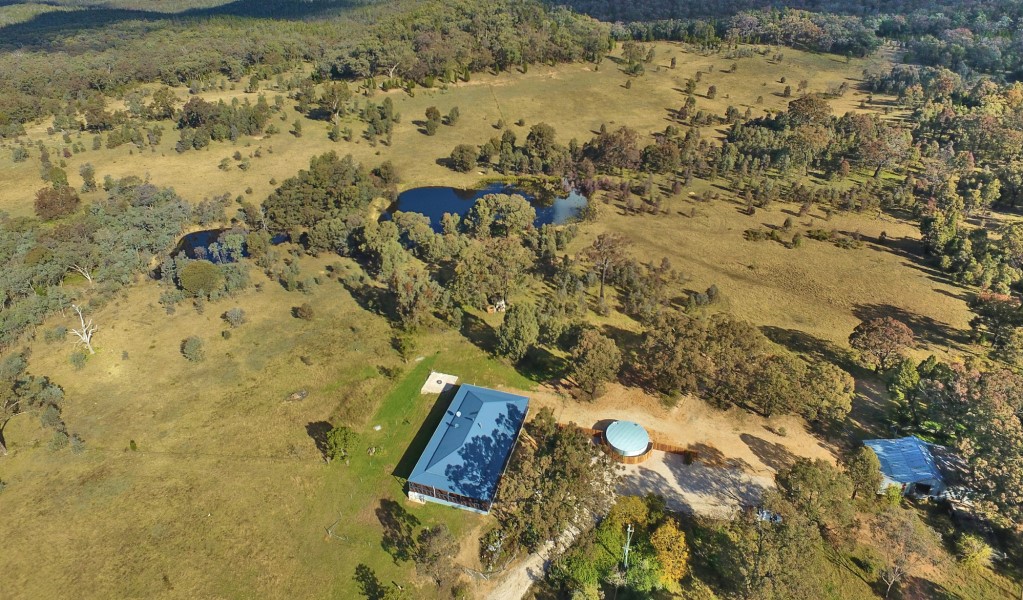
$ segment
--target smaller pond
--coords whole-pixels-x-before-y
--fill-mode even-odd
[[[440,233],[443,214],[450,213],[464,217],[477,200],[488,194],[517,194],[525,197],[536,210],[535,226],[547,224],[563,224],[578,216],[587,203],[587,199],[575,191],[547,202],[539,200],[534,196],[508,184],[496,183],[479,189],[465,190],[448,187],[423,187],[411,189],[400,194],[397,199],[388,209],[383,218],[389,219],[394,212],[414,212],[428,217],[434,230]]]
[[[248,231],[241,229],[218,228],[198,231],[184,235],[178,242],[171,254],[173,257],[183,252],[186,258],[208,260],[217,264],[233,262],[239,258],[249,256],[243,240],[229,240],[225,234],[234,233],[243,236],[247,235]],[[278,234],[271,239],[271,243],[275,245],[285,242],[289,240],[287,234]]]

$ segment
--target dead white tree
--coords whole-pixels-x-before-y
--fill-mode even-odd
[[[87,268],[79,264],[75,264],[70,267],[70,269],[80,274],[87,279],[90,284],[94,283],[93,282],[93,277],[91,271]]]
[[[70,330],[74,336],[78,339],[74,342],[76,346],[81,344],[87,348],[90,354],[95,354],[92,344],[92,338],[98,327],[94,325],[91,318],[86,322],[81,309],[78,305],[72,304],[72,307],[79,317],[81,327],[77,329],[72,327]]]

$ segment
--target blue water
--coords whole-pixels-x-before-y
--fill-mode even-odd
[[[441,221],[444,213],[452,213],[464,217],[479,198],[489,194],[516,194],[526,197],[536,210],[535,226],[547,224],[563,224],[576,217],[586,205],[587,201],[585,197],[574,191],[564,197],[559,197],[548,203],[539,202],[536,198],[520,190],[506,184],[498,183],[474,190],[465,190],[448,187],[426,187],[414,188],[400,194],[395,202],[388,210],[384,217],[389,219],[391,214],[398,211],[419,213],[428,217],[434,230],[438,232],[442,230]]]
[[[219,256],[211,252],[211,245],[220,243],[220,237],[231,229],[218,228],[198,231],[187,234],[180,239],[171,256],[174,256],[183,252],[187,258],[208,260],[215,263],[231,262],[231,257],[225,254]],[[289,241],[287,234],[277,234],[271,238],[271,243],[275,245]],[[242,251],[243,258],[249,255],[243,244]]]

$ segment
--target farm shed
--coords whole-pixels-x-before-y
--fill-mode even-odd
[[[408,478],[408,494],[410,499],[417,502],[431,501],[484,514],[489,513],[498,485],[515,445],[528,410],[528,398],[508,393],[462,383]]]
[[[875,452],[879,460],[883,477],[882,490],[893,484],[900,487],[905,495],[941,497],[946,489],[946,484],[941,470],[932,452],[932,446],[914,436],[896,439],[884,439],[867,440],[863,443]]]

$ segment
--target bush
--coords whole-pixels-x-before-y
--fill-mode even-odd
[[[350,455],[352,447],[357,440],[356,434],[347,427],[339,426],[331,429],[326,435],[326,456],[328,461],[345,459]]]
[[[27,160],[29,156],[27,149],[19,146],[13,150],[12,158],[13,162],[18,163],[23,162]]]
[[[767,231],[763,229],[759,228],[753,229],[747,229],[744,233],[744,238],[748,241],[763,241],[768,239],[769,235]]]
[[[67,433],[63,431],[55,431],[49,443],[49,449],[53,451],[57,451],[66,447],[69,441],[69,437]]]
[[[233,327],[238,327],[246,322],[247,318],[244,310],[239,307],[231,308],[223,314],[223,319]]]
[[[446,123],[448,126],[452,126],[456,124],[459,119],[460,115],[459,107],[456,106],[451,108],[446,118]]]
[[[985,568],[991,566],[993,555],[992,549],[983,539],[976,535],[968,534],[963,533],[959,536],[955,543],[955,550],[957,556],[963,564],[973,568]]]
[[[85,352],[81,351],[77,351],[72,353],[69,359],[71,364],[73,365],[76,370],[80,370],[84,367],[87,360],[87,356]]]
[[[51,329],[46,330],[44,334],[44,340],[49,343],[64,341],[66,339],[68,328],[63,325],[59,325]]]
[[[414,335],[408,332],[402,332],[393,339],[393,346],[403,360],[407,362],[412,358],[417,348],[417,341]]]
[[[70,443],[71,449],[74,454],[81,454],[85,449],[85,443],[83,439],[77,434],[72,434],[70,437]]]
[[[303,304],[294,308],[294,316],[301,319],[306,320],[312,320],[314,317],[314,310],[312,306],[308,303],[303,303]]]
[[[204,344],[203,340],[196,336],[190,336],[183,341],[181,345],[181,354],[187,359],[192,362],[201,362],[205,359]]]
[[[884,491],[883,496],[886,503],[894,507],[898,507],[901,504],[903,495],[901,489],[895,485],[889,485]]]

